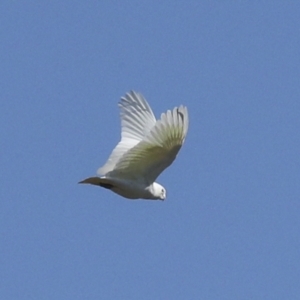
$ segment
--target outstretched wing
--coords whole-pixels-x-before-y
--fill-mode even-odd
[[[188,117],[188,112],[186,107],[181,106],[178,108],[174,108],[173,111],[168,110],[166,113],[162,114],[160,119],[144,139],[134,147],[124,154],[122,158],[119,160],[111,174],[110,175],[128,179],[139,180],[148,183],[154,182],[161,172],[169,166],[173,162],[185,139],[187,133],[189,120]]]
[[[121,140],[114,149],[105,165],[98,169],[97,174],[104,175],[109,172],[112,171],[119,160],[128,150],[132,148],[145,138],[149,133],[154,126],[156,122],[155,117],[149,105],[143,96],[139,93],[132,91],[122,97],[118,105],[120,109],[121,125]]]

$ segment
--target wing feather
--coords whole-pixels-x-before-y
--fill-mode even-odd
[[[111,173],[112,176],[122,177],[128,179],[138,180],[149,183],[154,182],[161,172],[171,165],[184,142],[187,133],[189,120],[188,117],[188,112],[186,107],[180,106],[179,108],[175,107],[172,111],[168,111],[161,115],[161,119],[157,121],[155,125],[146,137],[139,143],[123,155],[116,165],[114,170]]]
[[[114,149],[108,159],[104,166],[98,169],[97,173],[100,175],[104,175],[109,172],[113,170],[120,159],[125,153],[142,141],[144,137],[148,134],[154,126],[156,122],[156,120],[151,108],[143,96],[139,93],[132,91],[121,98],[119,103],[121,122],[121,140]]]

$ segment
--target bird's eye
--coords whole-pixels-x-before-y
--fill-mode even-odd
[[[161,191],[162,195],[164,192],[163,188]]]

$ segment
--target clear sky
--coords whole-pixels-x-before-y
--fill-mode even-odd
[[[300,299],[300,32],[300,1],[25,1],[3,1],[0,5],[1,64],[0,73],[0,164],[0,299],[238,299]],[[120,122],[117,104],[121,96],[132,89],[141,92],[149,102],[157,117],[166,110],[182,104],[189,108],[190,126],[186,141],[175,162],[156,180],[168,189],[166,201],[130,201],[100,187],[77,185],[78,181],[96,174],[96,170],[103,165],[120,137]]]

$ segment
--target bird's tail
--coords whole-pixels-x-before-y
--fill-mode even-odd
[[[98,177],[91,177],[87,178],[77,183],[84,184],[89,184],[96,185],[100,185],[101,181],[102,180]]]
[[[101,177],[103,178],[97,177],[89,177],[77,183],[84,184],[90,184],[100,186],[109,189],[111,189],[113,186],[110,181],[111,180]]]

